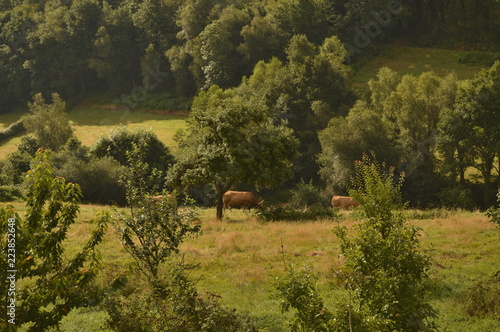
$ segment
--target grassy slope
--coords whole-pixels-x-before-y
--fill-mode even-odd
[[[473,78],[476,73],[484,67],[477,65],[466,65],[458,62],[459,57],[466,52],[457,50],[453,50],[404,46],[387,45],[379,47],[380,55],[372,59],[365,61],[355,72],[353,79],[355,87],[362,90],[368,89],[367,82],[376,76],[380,68],[387,67],[402,74],[407,74],[418,75],[427,71],[432,71],[441,76],[454,72],[460,80]]]
[[[91,145],[102,135],[108,135],[115,128],[121,126],[125,126],[131,129],[143,128],[150,129],[155,132],[160,140],[175,151],[175,144],[173,137],[177,130],[185,127],[187,116],[154,114],[142,112],[133,112],[125,110],[116,111],[102,108],[79,108],[68,111],[68,117],[75,130],[75,135],[81,140],[84,145]],[[6,142],[0,142],[0,159],[4,159],[8,154],[16,150],[17,146],[21,142],[21,137],[17,136]],[[0,115],[0,129],[4,128],[21,117],[23,113],[18,112]]]

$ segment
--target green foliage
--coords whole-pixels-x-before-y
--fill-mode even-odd
[[[191,107],[192,99],[185,97],[179,97],[173,96],[169,93],[152,93],[154,92],[148,94],[145,98],[137,103],[137,108],[143,108],[149,110],[175,110],[173,111],[181,110],[188,111]]]
[[[499,188],[497,195],[497,197],[498,207],[491,207],[487,210],[486,214],[490,219],[491,217],[491,222],[497,225],[498,228],[500,228],[500,190]]]
[[[287,207],[283,207],[279,206],[266,208],[257,212],[258,218],[265,221],[301,221],[310,220],[327,219],[331,219],[336,217],[335,211],[331,207],[320,204],[314,204],[306,209],[298,209]]]
[[[161,297],[153,294],[141,292],[135,292],[126,297],[118,294],[110,294],[104,303],[106,309],[110,317],[107,323],[117,331],[163,331],[196,332],[200,331],[209,332],[219,332],[256,331],[247,321],[244,316],[239,315],[236,311],[222,306],[219,301],[221,297],[208,293],[204,296],[198,293],[193,283],[186,275],[182,268],[174,267],[161,282],[162,287],[169,290]]]
[[[213,86],[207,91],[201,93],[194,99],[188,131],[178,135],[180,154],[178,163],[173,166],[169,176],[170,180],[176,187],[185,188],[195,185],[212,184],[217,191],[218,199],[217,217],[222,219],[222,197],[224,193],[237,183],[243,183],[259,186],[271,186],[276,185],[289,178],[291,162],[296,155],[297,141],[292,135],[292,131],[279,121],[276,125],[268,111],[260,101],[255,103],[229,90],[224,91],[217,86]]]
[[[65,111],[66,106],[65,102],[61,99],[57,93],[52,93],[52,104],[46,104],[43,98],[42,94],[38,93],[33,98],[33,103],[29,103],[30,115],[26,116],[23,122],[28,132],[33,134],[37,141],[40,147],[48,149],[56,150],[63,146],[70,137],[73,136],[73,131],[68,121]]]
[[[399,189],[402,183],[394,185],[393,169],[386,173],[380,165],[366,157],[356,164],[357,176],[354,183],[357,189],[350,191],[350,195],[360,202],[364,216],[364,221],[356,226],[355,238],[348,238],[346,227],[335,230],[341,241],[341,254],[346,258],[342,271],[347,289],[359,307],[371,315],[390,321],[389,328],[385,331],[426,331],[435,329],[429,320],[437,314],[427,301],[426,297],[425,282],[430,264],[430,258],[422,253],[418,237],[420,229],[406,223],[403,214],[397,210],[401,209]]]
[[[146,165],[143,161],[145,146],[135,146],[128,156],[130,166],[126,174],[122,178],[126,191],[128,204],[130,208],[130,215],[119,214],[119,222],[115,220],[115,225],[120,235],[124,247],[134,259],[141,271],[148,279],[152,286],[156,287],[159,268],[172,254],[179,252],[179,246],[184,238],[191,234],[197,234],[200,230],[200,226],[193,223],[197,220],[196,212],[192,208],[188,208],[178,211],[177,206],[177,199],[174,194],[164,193],[163,199],[159,202],[151,197],[150,193],[151,183],[155,181],[156,172],[153,168],[152,174],[148,174]]]
[[[105,213],[95,219],[96,229],[86,244],[72,258],[66,259],[63,244],[67,237],[69,227],[74,224],[79,210],[78,204],[81,193],[78,185],[68,183],[62,178],[54,177],[51,163],[47,152],[39,151],[36,156],[33,169],[27,174],[26,215],[22,218],[10,207],[0,208],[0,220],[2,229],[7,229],[7,218],[15,218],[15,239],[16,261],[15,265],[17,282],[23,285],[16,294],[16,325],[32,322],[27,331],[40,331],[55,325],[72,309],[85,304],[88,293],[83,289],[92,283],[98,271],[99,257],[95,247],[102,241],[109,216]],[[7,267],[7,238],[2,236],[0,245],[3,251],[1,265]],[[1,294],[6,294],[6,283],[2,283]],[[2,278],[6,280],[6,269],[2,273]],[[5,324],[3,319],[1,324]]]
[[[167,147],[157,137],[151,130],[146,130],[142,129],[134,132],[129,131],[125,127],[121,127],[111,132],[110,137],[101,137],[94,145],[92,149],[92,154],[100,158],[107,156],[111,157],[118,161],[122,166],[129,166],[128,153],[133,150],[134,146],[141,146],[142,150],[140,163],[141,162],[145,168],[144,170],[148,176],[153,174],[153,170],[156,170],[156,180],[151,185],[150,190],[153,190],[152,186],[157,186],[156,190],[161,191],[165,182],[164,179],[167,171],[174,162],[174,158]]]
[[[18,187],[12,186],[0,186],[0,202],[9,202],[14,200],[18,198],[22,198],[23,197],[21,192]]]
[[[492,67],[477,74],[473,80],[466,81],[459,87],[454,105],[442,117],[439,124],[440,133],[439,142],[439,150],[449,165],[452,177],[458,173],[463,184],[465,169],[470,166],[474,167],[480,171],[483,183],[484,201],[484,206],[489,207],[492,203],[494,194],[492,190],[493,164],[499,153],[498,144],[500,137],[500,61],[496,61]]]
[[[477,64],[489,67],[491,67],[495,62],[496,61],[500,60],[500,55],[492,53],[488,53],[484,52],[475,51],[473,52],[468,52],[460,56],[458,60],[459,63],[470,64]]]
[[[320,175],[337,191],[345,188],[350,177],[354,175],[354,161],[361,159],[363,154],[373,152],[384,162],[397,166],[398,171],[407,173],[407,182],[403,191],[404,196],[414,204],[429,205],[438,200],[436,196],[442,184],[441,176],[437,172],[437,163],[435,155],[435,145],[438,132],[438,124],[441,112],[447,108],[451,108],[455,101],[457,78],[453,75],[442,78],[431,72],[424,73],[417,77],[409,75],[400,76],[388,68],[381,68],[376,78],[369,82],[370,92],[367,98],[358,100],[346,117],[333,118],[326,129],[318,134],[322,149],[318,159],[321,166]]]
[[[315,331],[322,332],[332,331],[332,314],[325,308],[323,300],[319,295],[317,290],[314,285],[318,278],[310,271],[306,270],[301,272],[296,271],[293,265],[287,269],[285,277],[276,280],[274,286],[276,290],[275,298],[280,301],[280,306],[282,313],[287,312],[293,307],[297,312],[293,318],[289,323],[289,329],[294,332],[299,331]]]
[[[0,141],[8,139],[13,137],[25,131],[25,128],[23,124],[23,120],[19,120],[17,121],[12,123],[6,128],[2,130],[0,130]]]
[[[288,311],[291,307],[298,310],[290,326],[292,331],[428,331],[436,329],[429,320],[435,317],[436,313],[426,300],[425,282],[431,259],[421,252],[418,236],[420,229],[407,224],[402,214],[398,211],[401,207],[399,190],[401,183],[394,185],[393,180],[394,175],[392,170],[386,173],[376,162],[365,156],[363,161],[356,164],[357,174],[354,183],[357,188],[349,193],[361,204],[364,221],[356,226],[356,235],[349,239],[346,227],[339,227],[334,231],[340,239],[341,256],[345,257],[344,266],[337,272],[337,279],[347,288],[347,297],[340,301],[334,313],[325,309],[321,299],[308,272],[299,274],[290,268],[286,277],[275,284],[283,311]]]
[[[468,290],[465,300],[464,310],[469,316],[484,317],[489,315],[498,320],[500,320],[500,271],[497,271],[489,280],[479,281],[471,287]]]
[[[440,206],[441,205],[448,208],[459,208],[467,210],[472,210],[477,207],[473,191],[469,188],[463,185],[456,185],[456,186],[444,188],[438,194]]]
[[[291,204],[294,208],[302,208],[307,209],[307,208],[316,204],[320,205],[329,206],[331,201],[323,195],[318,187],[314,186],[312,179],[306,184],[302,178],[301,180],[296,186],[294,190],[292,191]]]
[[[32,156],[26,152],[16,151],[8,156],[7,162],[3,165],[2,170],[1,176],[2,184],[11,185],[17,185],[23,182],[25,173],[30,169],[30,165],[32,158]]]

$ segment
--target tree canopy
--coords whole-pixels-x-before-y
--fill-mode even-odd
[[[291,163],[296,155],[298,141],[292,136],[292,131],[280,122],[275,122],[262,103],[252,103],[238,95],[232,90],[225,90],[213,85],[207,92],[203,92],[194,100],[192,112],[187,131],[178,136],[180,152],[179,160],[173,167],[169,176],[171,182],[183,187],[188,187],[194,185],[212,184],[218,193],[217,217],[222,219],[222,195],[228,190],[240,183],[244,183],[261,187],[277,185],[291,176]]]

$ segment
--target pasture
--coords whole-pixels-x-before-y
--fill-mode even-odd
[[[148,129],[152,131],[158,136],[159,140],[166,144],[172,151],[175,155],[176,145],[173,138],[177,131],[185,127],[187,116],[180,114],[173,114],[151,113],[140,111],[132,111],[124,109],[116,110],[105,106],[91,105],[86,107],[78,107],[69,111],[68,116],[70,122],[75,131],[75,135],[84,145],[89,146],[93,144],[100,136],[106,136],[110,134],[112,130],[118,127],[126,127],[130,130],[136,130],[140,128]],[[8,154],[14,152],[21,141],[21,136],[17,136],[7,141],[0,142],[0,160],[5,159]],[[18,120],[24,114],[21,112],[15,112],[0,115],[0,129],[6,128],[9,124]]]
[[[340,218],[333,220],[315,220],[299,222],[259,222],[252,213],[234,209],[227,214],[223,223],[214,219],[215,209],[199,209],[202,234],[194,238],[187,239],[181,246],[181,253],[188,264],[200,264],[190,272],[191,279],[196,280],[199,293],[211,292],[220,295],[222,304],[250,316],[252,321],[263,331],[287,331],[283,324],[290,314],[281,315],[278,302],[271,297],[273,280],[284,272],[286,266],[294,265],[298,269],[307,268],[319,274],[318,286],[328,309],[333,309],[337,298],[342,294],[333,277],[333,273],[340,265],[339,254],[339,241],[331,231],[340,224],[350,227],[357,222],[355,213],[341,211]],[[465,312],[467,296],[472,286],[489,279],[500,269],[500,245],[499,232],[481,212],[446,211],[442,210],[424,211],[410,210],[408,214],[409,221],[422,228],[421,237],[422,247],[433,260],[428,288],[432,304],[440,312],[437,320],[439,331],[500,332],[499,312],[481,317],[470,317]],[[105,240],[99,247],[102,258],[102,270],[97,281],[98,286],[104,289],[115,277],[128,268],[131,260],[122,247],[114,229],[110,225]],[[106,314],[97,307],[76,309],[62,322],[61,331],[103,331]],[[82,205],[79,220],[72,228],[65,244],[69,255],[84,243],[92,227],[89,221],[97,211],[108,207]],[[15,203],[18,208],[23,209],[21,203]]]

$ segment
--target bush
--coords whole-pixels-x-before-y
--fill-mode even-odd
[[[483,52],[475,51],[473,52],[469,52],[465,53],[459,57],[458,62],[464,64],[476,65],[480,65],[490,67],[496,62],[494,61],[500,60],[500,56],[499,54]]]
[[[306,184],[301,178],[301,182],[297,184],[296,188],[292,192],[292,196],[291,203],[294,208],[304,208],[306,209],[310,206],[317,204],[329,205],[328,199],[324,198],[321,193],[319,189],[313,185],[312,180]]]
[[[134,146],[141,146],[142,151],[141,155],[141,159],[148,171],[150,176],[155,168],[157,173],[155,186],[164,187],[166,172],[174,162],[174,158],[163,142],[161,142],[153,132],[149,130],[140,130],[133,132],[129,131],[125,128],[120,128],[113,130],[109,137],[101,137],[94,145],[92,149],[92,154],[98,158],[107,157],[111,157],[115,159],[123,166],[128,166],[129,162],[127,156]]]
[[[24,176],[30,168],[30,164],[33,159],[31,155],[26,152],[16,151],[9,155],[5,163],[2,168],[1,173],[1,178],[2,184],[9,185],[15,185],[20,184],[24,181]]]
[[[137,107],[149,110],[189,110],[191,107],[192,99],[188,97],[175,97],[168,93],[148,93],[148,95],[143,99],[139,101]]]
[[[491,207],[487,210],[486,215],[491,219],[490,221],[495,224],[500,230],[500,190],[499,188],[497,195],[498,207]]]
[[[441,205],[451,208],[459,208],[471,211],[477,207],[474,200],[474,195],[471,189],[460,186],[451,187],[445,188],[440,191],[438,195]]]
[[[266,208],[257,212],[259,219],[263,221],[301,221],[306,220],[329,219],[336,217],[335,211],[330,207],[326,207],[320,204],[316,204],[307,209],[297,209],[286,207],[278,206],[276,207]]]
[[[65,162],[55,173],[71,182],[79,184],[82,191],[83,196],[82,200],[87,203],[100,204],[116,204],[122,206],[126,204],[125,193],[125,189],[119,181],[120,177],[125,171],[125,167],[121,166],[116,160],[110,157],[97,158],[95,157],[91,158],[87,161],[74,157],[69,157]]]
[[[14,200],[17,198],[22,198],[22,194],[18,188],[14,186],[0,186],[0,202],[9,202]]]
[[[247,318],[239,314],[234,310],[223,307],[220,303],[220,297],[216,295],[207,293],[205,297],[198,293],[193,284],[181,270],[171,270],[163,279],[162,284],[165,291],[165,296],[156,296],[153,291],[142,289],[125,296],[119,292],[110,293],[102,304],[109,315],[108,325],[117,331],[135,331],[139,332],[146,331],[197,332],[219,332],[256,331],[248,322]]]
[[[24,132],[26,130],[23,124],[23,120],[22,119],[12,123],[6,128],[2,130],[0,130],[0,141],[8,139],[14,137],[19,134]]]
[[[435,326],[428,319],[436,316],[436,312],[428,302],[425,293],[425,282],[431,259],[421,251],[419,237],[420,229],[406,222],[402,209],[400,189],[403,179],[398,183],[394,184],[394,169],[385,170],[384,167],[364,156],[362,161],[356,164],[356,178],[353,182],[357,189],[350,191],[350,195],[360,203],[364,218],[363,222],[356,225],[355,237],[350,238],[345,227],[336,228],[336,234],[340,238],[341,253],[345,258],[345,263],[339,274],[345,276],[344,283],[363,312],[371,316],[380,318],[391,323],[384,331],[426,331],[435,330]]]
[[[500,319],[500,271],[497,271],[490,280],[479,282],[469,288],[465,301],[464,309],[469,316],[482,317],[490,315],[497,319]]]
[[[40,151],[35,158],[32,170],[27,174],[25,183],[27,188],[26,198],[25,217],[21,218],[12,206],[0,207],[0,228],[15,233],[15,268],[7,254],[0,255],[0,265],[6,268],[9,264],[18,271],[17,281],[22,287],[16,290],[17,308],[15,318],[15,325],[31,324],[26,331],[44,331],[49,327],[57,327],[61,319],[77,306],[87,301],[89,293],[85,291],[86,287],[93,283],[100,261],[95,248],[102,242],[109,216],[105,213],[92,221],[97,227],[84,245],[74,249],[69,255],[66,251],[63,242],[68,236],[68,231],[78,217],[80,192],[78,185],[67,183],[63,178],[53,176],[53,168],[47,152]],[[3,253],[12,252],[12,243],[5,235],[0,240],[0,247]],[[1,319],[0,328],[5,331],[15,329],[13,325],[7,326],[7,319]],[[1,282],[0,289],[1,294],[7,294],[7,283]],[[2,280],[7,280],[7,268],[1,274]]]

